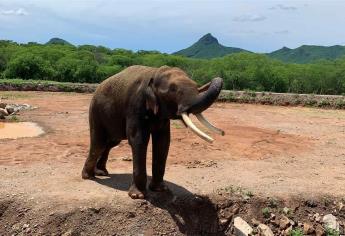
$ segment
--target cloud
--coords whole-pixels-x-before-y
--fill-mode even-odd
[[[272,10],[297,10],[297,7],[293,6],[289,6],[281,4],[278,4],[272,7],[268,9]]]
[[[19,9],[4,10],[0,10],[0,14],[3,15],[7,15],[22,16],[28,15],[28,13],[25,9],[21,8],[17,8]]]
[[[233,17],[233,21],[240,22],[253,22],[262,21],[266,19],[266,17],[262,15],[251,14],[250,16],[250,14],[246,14],[244,15],[238,16],[234,18]]]

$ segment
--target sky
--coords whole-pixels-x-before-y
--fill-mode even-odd
[[[76,45],[90,44],[95,45],[101,45],[111,48],[124,48],[134,50],[157,50],[168,53],[174,52],[189,46],[205,34],[210,33],[217,38],[220,43],[226,46],[238,47],[255,52],[271,52],[284,46],[294,48],[304,45],[345,45],[345,19],[344,15],[345,1],[341,0],[288,0],[284,1],[274,0],[150,0],[56,0],[0,0],[0,39],[12,40],[20,43],[33,42],[45,43],[52,37],[62,38]]]

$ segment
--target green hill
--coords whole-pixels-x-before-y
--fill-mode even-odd
[[[328,46],[318,46],[308,45],[304,45],[295,49],[291,49],[286,47],[284,47],[278,50],[267,54],[269,57],[280,60],[285,62],[296,63],[308,63],[319,60],[323,59],[327,59],[331,60],[339,58],[345,55],[345,46],[336,45],[327,47]]]
[[[212,58],[226,56],[224,55],[241,52],[245,52],[247,51],[239,48],[229,47],[228,47],[221,45],[215,37],[214,37],[209,33],[202,37],[195,43],[191,46],[185,49],[178,51],[172,54],[179,55],[181,55],[192,58],[203,58],[207,59]]]
[[[67,41],[60,38],[52,38],[46,43],[47,45],[52,44],[67,45],[73,45]]]

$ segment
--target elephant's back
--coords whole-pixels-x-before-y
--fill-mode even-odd
[[[101,83],[96,90],[95,95],[100,94],[108,97],[121,98],[125,99],[128,94],[128,90],[133,87],[137,83],[150,78],[155,74],[157,68],[155,68],[144,66],[130,66],[122,71],[108,78]]]
[[[130,96],[135,96],[134,91],[136,91],[136,87],[146,80],[148,80],[153,77],[157,69],[157,68],[142,66],[132,66],[110,77],[105,80],[98,86],[90,103],[90,114],[89,118],[91,127],[95,123],[101,123],[103,127],[107,128],[109,130],[116,129],[116,127],[125,127],[125,120],[127,109],[127,101]],[[122,134],[125,131],[121,131]]]

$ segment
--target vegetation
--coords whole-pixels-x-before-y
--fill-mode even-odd
[[[337,45],[328,47],[324,46],[302,45],[304,46],[299,47],[295,49],[291,49],[286,47],[268,54],[269,57],[281,60],[285,62],[296,63],[307,63],[314,62],[318,60],[325,59],[330,60],[339,58],[345,56],[345,46],[341,46]]]
[[[280,60],[287,63],[300,63],[300,64],[316,62],[319,60],[332,60],[340,58],[345,56],[345,46],[336,45],[327,47],[327,46],[304,45],[294,49],[292,49],[285,47],[267,54],[266,55],[271,58]],[[187,48],[174,53],[176,55],[180,55],[185,56],[190,58],[207,59],[215,58],[220,57],[231,54],[241,52],[250,52],[243,49],[231,47],[227,47],[220,44],[217,39],[210,34],[206,34],[195,43],[191,46]]]
[[[268,207],[262,209],[262,213],[264,217],[265,218],[269,218],[271,214],[271,212],[270,208],[266,208]]]
[[[227,47],[220,44],[219,44],[218,40],[209,33],[200,38],[196,43],[195,43],[191,46],[187,48],[174,53],[176,55],[180,55],[192,58],[207,59],[218,57],[221,57],[229,54],[241,52],[245,52],[247,51],[239,48],[229,47]]]
[[[293,229],[295,230],[291,230],[289,235],[292,236],[303,236],[303,232],[302,229]]]
[[[326,60],[308,64],[288,64],[270,58],[264,55],[245,52],[231,54],[221,58],[209,59],[194,59],[176,55],[163,54],[155,51],[140,51],[136,52],[122,49],[110,49],[105,47],[88,45],[76,46],[68,44],[39,44],[35,43],[21,44],[10,41],[0,41],[0,78],[10,80],[14,79],[33,80],[49,80],[63,82],[97,83],[129,66],[137,64],[158,67],[163,65],[176,66],[184,70],[199,84],[203,84],[218,76],[224,78],[224,88],[232,90],[246,90],[249,91],[240,98],[247,102],[258,100],[251,91],[263,91],[322,94],[345,94],[345,58],[337,59],[332,61]],[[317,104],[321,106],[329,106],[327,99],[322,103]],[[345,103],[341,101],[337,106],[343,108]],[[265,95],[258,97],[264,99]],[[234,98],[229,94],[229,98]]]

